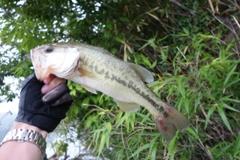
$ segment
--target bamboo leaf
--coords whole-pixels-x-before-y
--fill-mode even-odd
[[[238,64],[234,65],[228,74],[224,82],[224,86],[226,86],[230,78],[235,70],[237,66],[237,65]]]
[[[116,36],[113,38],[118,42],[122,42],[122,39],[120,37]]]
[[[154,68],[157,64],[157,60],[156,60],[152,63],[151,68]]]
[[[156,160],[157,147],[156,143],[152,148],[151,155],[151,160]]]
[[[236,112],[240,113],[240,111],[232,107],[225,103],[221,103],[221,105],[222,107],[230,110]]]
[[[185,90],[183,82],[183,78],[181,77],[180,77],[176,78],[176,80],[178,85],[178,89],[181,94],[181,97],[182,95],[184,99],[186,97],[185,92]]]
[[[112,126],[110,122],[106,122],[108,123],[105,123],[106,128],[109,134],[111,132],[112,128]]]
[[[102,152],[104,145],[106,141],[106,137],[105,134],[102,134],[102,135],[99,147],[98,151],[98,155],[100,155],[101,151]]]
[[[200,140],[200,139],[197,133],[190,127],[186,128],[187,131],[197,139]]]
[[[233,146],[232,145],[231,143],[227,145],[219,150],[218,151],[216,155],[216,158],[218,158],[222,155],[226,153],[229,148]]]
[[[124,118],[122,116],[124,112],[120,110],[120,111],[117,116],[117,118],[115,122],[117,128],[121,125],[124,120]]]
[[[150,67],[151,69],[152,65],[148,58],[145,56],[141,54],[141,57],[144,63],[145,64],[149,67]]]
[[[228,120],[225,114],[225,113],[220,105],[218,107],[217,105],[218,112],[222,120],[226,126],[229,130],[230,131],[232,132],[232,130]]]
[[[178,137],[179,131],[177,131],[176,135],[170,142],[168,146],[168,153],[166,157],[166,159],[174,160],[174,156],[176,152],[177,148],[175,144],[176,140]]]
[[[234,157],[238,154],[240,154],[240,133],[237,138],[236,143],[234,146],[233,152],[234,156]]]
[[[221,100],[226,101],[238,103],[240,103],[240,100],[230,98],[226,97],[225,97]]]
[[[203,129],[206,129],[210,118],[213,112],[215,111],[216,107],[217,106],[214,106],[210,108],[207,115],[205,124],[205,128]]]
[[[151,147],[151,144],[149,143],[147,144],[146,144],[136,150],[131,156],[132,157],[134,157],[144,150]]]

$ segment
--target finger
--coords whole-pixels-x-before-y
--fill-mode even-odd
[[[52,74],[51,74],[43,80],[44,84],[49,84],[55,77],[56,79],[56,76]]]
[[[65,83],[66,81],[67,80],[60,78],[56,77],[52,79],[49,83],[44,85],[41,90],[43,94],[45,94],[53,89],[62,83]]]
[[[42,99],[44,103],[45,102],[52,103],[54,102],[61,97],[66,93],[68,93],[69,90],[66,84],[63,83],[61,84],[52,90],[48,92],[48,93],[44,95]]]
[[[52,104],[52,106],[57,106],[67,103],[72,103],[73,102],[73,98],[71,97],[69,93],[65,93],[62,97]]]

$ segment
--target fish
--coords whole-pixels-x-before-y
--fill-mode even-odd
[[[153,74],[145,68],[139,65],[121,60],[103,48],[82,43],[74,42],[61,42],[59,43],[45,44],[32,49],[30,55],[37,79],[41,81],[43,80],[51,74],[61,78],[67,79],[79,84],[88,91],[95,94],[99,91],[113,98],[119,108],[126,112],[137,112],[140,108],[140,106],[145,107],[152,115],[160,133],[168,142],[175,136],[177,131],[184,129],[190,125],[190,121],[176,109],[160,99],[146,84],[154,82]]]

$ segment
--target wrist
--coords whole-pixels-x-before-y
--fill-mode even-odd
[[[44,133],[45,131],[41,133],[40,134],[41,131],[33,126],[27,126],[23,124],[16,123],[12,129],[5,136],[3,140],[0,144],[0,150],[1,158],[6,159],[23,159],[27,160],[38,159],[44,159],[45,155],[46,147],[46,142],[44,137],[43,139],[43,135],[48,135]],[[16,150],[18,156],[20,154],[18,153],[23,153],[23,157],[19,157],[13,156],[16,154],[10,155],[11,151],[11,150]],[[23,128],[18,128],[18,127],[22,127]],[[7,158],[2,158],[5,157]]]
[[[48,133],[48,132],[45,131],[40,129],[41,128],[39,128],[35,126],[31,125],[21,122],[16,122],[16,120],[11,130],[18,129],[26,129],[35,131],[39,133],[44,137],[42,138],[46,138],[46,137]]]

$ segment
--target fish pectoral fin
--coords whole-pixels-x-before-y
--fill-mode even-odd
[[[154,81],[154,79],[152,73],[145,68],[141,66],[131,63],[130,62],[130,67],[134,70],[141,79],[142,80],[147,83],[150,83]]]
[[[139,110],[140,107],[141,106],[135,103],[123,102],[124,101],[115,100],[119,108],[121,108],[123,111],[128,112],[135,112]]]
[[[85,85],[81,85],[83,88],[92,93],[97,94],[96,90],[90,87]]]

